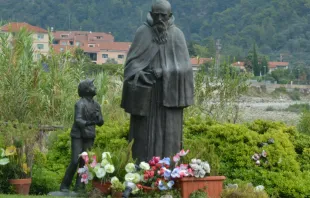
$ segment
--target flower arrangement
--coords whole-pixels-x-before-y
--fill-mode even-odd
[[[80,153],[80,157],[84,160],[85,164],[84,167],[79,168],[78,170],[78,174],[79,174],[81,178],[81,182],[87,184],[89,180],[94,180],[92,179],[96,178],[104,182],[110,182],[112,177],[115,170],[115,168],[112,161],[110,152],[103,152],[101,158],[101,162],[97,162],[97,156],[93,153],[90,152],[90,157],[87,152]]]
[[[4,170],[2,172],[7,174],[7,177],[11,179],[17,179],[26,178],[30,177],[30,169],[27,165],[26,161],[22,148],[17,148],[13,145],[8,147],[4,150],[5,149],[1,148],[0,153],[1,154],[0,165],[5,165],[7,166],[3,166],[2,170]]]
[[[141,162],[138,166],[132,163],[127,164],[125,168],[127,173],[125,176],[125,181],[136,184],[136,189],[134,186],[134,191],[143,188],[143,186],[146,186],[161,190],[169,190],[174,186],[175,180],[179,179],[179,178],[192,176],[197,177],[204,177],[210,174],[210,166],[207,161],[203,161],[199,159],[191,159],[190,163],[182,163],[183,159],[182,158],[187,155],[188,151],[182,150],[172,157],[175,166],[171,166],[171,159],[167,157],[160,159],[160,157],[155,156],[148,162]]]

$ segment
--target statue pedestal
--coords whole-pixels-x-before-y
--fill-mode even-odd
[[[72,191],[65,192],[61,191],[56,191],[48,193],[48,196],[53,196],[68,197],[83,197],[84,194],[79,193]]]

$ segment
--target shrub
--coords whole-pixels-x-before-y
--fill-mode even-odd
[[[310,105],[306,103],[302,104],[297,104],[289,105],[289,107],[285,109],[287,111],[299,113],[306,110],[306,111],[310,111]]]
[[[263,190],[256,190],[251,183],[247,184],[246,183],[242,183],[237,185],[239,186],[236,188],[225,188],[222,193],[221,197],[226,198],[263,198],[267,198],[269,197],[267,193]]]
[[[310,111],[308,111],[304,110],[302,113],[299,121],[297,127],[299,131],[299,132],[310,135]]]
[[[190,119],[185,122],[184,131],[184,145],[191,145],[190,142],[195,141],[196,145],[215,145],[215,154],[220,157],[220,163],[219,174],[226,176],[229,183],[235,179],[239,179],[245,182],[251,182],[255,185],[264,185],[268,194],[283,197],[305,197],[310,190],[310,187],[302,184],[308,176],[301,172],[300,164],[298,160],[299,156],[295,150],[295,145],[298,144],[296,139],[299,134],[294,127],[288,127],[282,123],[258,120],[252,123],[244,124],[221,124],[217,123],[213,124],[202,119]],[[264,149],[267,153],[266,160],[262,160],[260,166],[257,166],[251,158],[254,153],[261,153]],[[275,143],[266,144],[271,137]],[[292,180],[292,176],[297,182],[287,182]],[[307,160],[306,154],[302,159]]]

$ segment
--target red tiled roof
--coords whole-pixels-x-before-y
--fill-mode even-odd
[[[268,67],[270,68],[283,67],[287,67],[289,64],[289,62],[268,62]]]
[[[233,62],[232,66],[240,67],[244,67],[244,62],[241,62],[239,61],[234,63]]]
[[[212,61],[214,59],[210,58],[203,58],[193,57],[195,58],[191,58],[190,61],[192,65],[200,65],[208,61]]]
[[[16,32],[20,30],[20,29],[24,27],[25,28],[29,31],[37,33],[48,33],[48,31],[42,28],[35,26],[33,26],[29,24],[24,22],[23,23],[15,22],[11,22],[13,23],[9,23],[1,27],[0,28],[1,31],[8,32]]]

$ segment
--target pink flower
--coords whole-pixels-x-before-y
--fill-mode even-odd
[[[89,174],[85,173],[81,175],[81,181],[83,184],[83,181],[86,185],[88,182],[88,175]]]
[[[93,160],[90,166],[93,168],[95,167],[97,163],[96,156],[91,157],[93,158]]]
[[[182,170],[186,170],[188,168],[188,164],[180,164],[180,169]]]
[[[155,166],[156,162],[152,159],[148,162],[150,166]]]
[[[190,150],[184,151],[184,149],[182,149],[178,154],[179,156],[183,156],[187,155],[187,154],[189,151]]]
[[[190,168],[188,168],[187,173],[188,171],[188,175],[193,176],[194,176],[193,170]]]
[[[153,160],[156,162],[154,163],[158,163],[160,161],[160,157],[159,156],[155,156],[154,158],[153,156]]]
[[[178,162],[180,161],[180,155],[178,153],[173,157],[173,161],[177,163]]]

